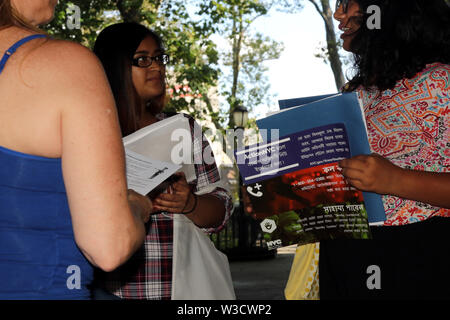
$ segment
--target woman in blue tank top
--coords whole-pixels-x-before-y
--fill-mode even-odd
[[[51,20],[57,0],[2,0],[0,7],[0,53],[0,97],[0,299],[90,299],[88,287],[92,279],[93,265],[110,272],[127,260],[142,243],[145,235],[145,224],[151,211],[151,201],[126,188],[123,149],[113,98],[100,64],[90,51],[76,44],[49,39],[36,27]]]

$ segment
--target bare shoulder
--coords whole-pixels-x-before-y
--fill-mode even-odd
[[[59,82],[65,83],[64,79],[70,79],[85,78],[90,75],[95,76],[103,75],[103,70],[100,62],[95,55],[87,48],[74,42],[58,40],[45,39],[36,44],[34,48],[29,51],[29,56],[25,57],[26,63],[30,67],[30,71],[40,70],[39,75],[43,76],[47,75],[52,79]]]
[[[35,44],[35,48],[30,50],[28,55],[24,57],[24,80],[32,87],[39,91],[41,95],[58,102],[61,107],[68,106],[78,102],[78,106],[82,102],[86,107],[96,101],[96,106],[100,108],[106,104],[97,100],[101,98],[108,100],[106,105],[110,105],[109,100],[113,100],[108,81],[101,63],[92,51],[78,44],[69,41],[53,40],[40,40],[43,42]],[[84,101],[91,101],[91,103],[84,103]]]

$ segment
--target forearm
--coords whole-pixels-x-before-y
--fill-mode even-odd
[[[444,208],[450,208],[450,173],[438,173],[404,169],[394,164],[387,159],[376,154],[370,155],[359,155],[348,159],[340,160],[339,165],[342,169],[342,173],[351,185],[360,190],[386,195],[391,195],[410,200],[417,201]]]
[[[130,210],[132,214],[134,224],[137,231],[136,234],[135,244],[136,250],[141,246],[143,242],[146,234],[145,225],[143,219],[143,215],[145,215],[144,208],[138,203],[134,201],[129,201]]]
[[[212,195],[207,194],[203,195],[197,195],[197,204],[193,212],[185,215],[198,226],[204,228],[210,228],[219,226],[222,222],[225,217],[225,205],[223,201],[219,198]],[[195,201],[193,194],[185,211],[191,210],[194,207]]]
[[[101,223],[92,223],[97,227],[87,235],[83,234],[87,228],[75,232],[75,237],[77,244],[85,256],[93,265],[98,267],[107,272],[112,271],[129,259],[143,242],[145,235],[145,227],[141,219],[138,215],[139,208],[132,209],[136,206],[130,203],[129,208],[123,208],[122,215],[122,219],[113,223],[108,219]],[[80,230],[80,227],[75,225],[75,230]]]
[[[144,241],[146,232],[142,217],[144,210],[136,201],[128,201],[129,205],[130,213],[131,219],[127,219],[126,224],[122,226],[120,232],[116,232],[113,247],[115,251],[116,259],[112,267],[104,269],[104,271],[112,271],[124,263],[137,251]]]
[[[397,176],[393,177],[391,185],[387,187],[387,193],[398,197],[421,202],[429,204],[437,207],[450,208],[450,173],[437,173],[420,171],[414,170],[402,169]]]

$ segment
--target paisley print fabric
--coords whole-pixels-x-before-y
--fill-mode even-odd
[[[385,157],[395,164],[401,167],[416,170],[434,172],[450,172],[450,65],[435,63],[429,65],[412,79],[403,79],[397,83],[394,89],[382,91],[375,90],[371,91],[360,88],[357,90],[363,104],[367,123],[369,141],[372,151]],[[450,217],[450,210],[436,207],[423,203],[387,195],[382,197],[387,219],[384,225],[402,225],[422,221],[434,216]]]

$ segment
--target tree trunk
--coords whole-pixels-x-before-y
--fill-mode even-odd
[[[234,126],[233,111],[236,106],[237,100],[236,96],[237,96],[238,83],[240,67],[240,56],[242,44],[243,34],[243,28],[242,15],[239,8],[237,6],[233,23],[233,27],[232,34],[233,32],[232,53],[232,62],[233,78],[232,83],[231,94],[229,98],[230,109],[229,114],[229,125],[232,129]]]
[[[327,43],[328,57],[333,74],[335,79],[335,83],[338,91],[343,87],[345,83],[345,79],[342,70],[342,65],[339,54],[339,51],[336,39],[334,26],[333,21],[333,13],[330,7],[329,0],[320,0],[322,7],[321,9],[315,0],[309,0],[315,7],[321,16],[324,21],[325,25]]]
[[[118,9],[124,22],[133,22],[140,23],[141,21],[141,16],[140,9],[143,3],[143,0],[116,0],[117,6]]]

